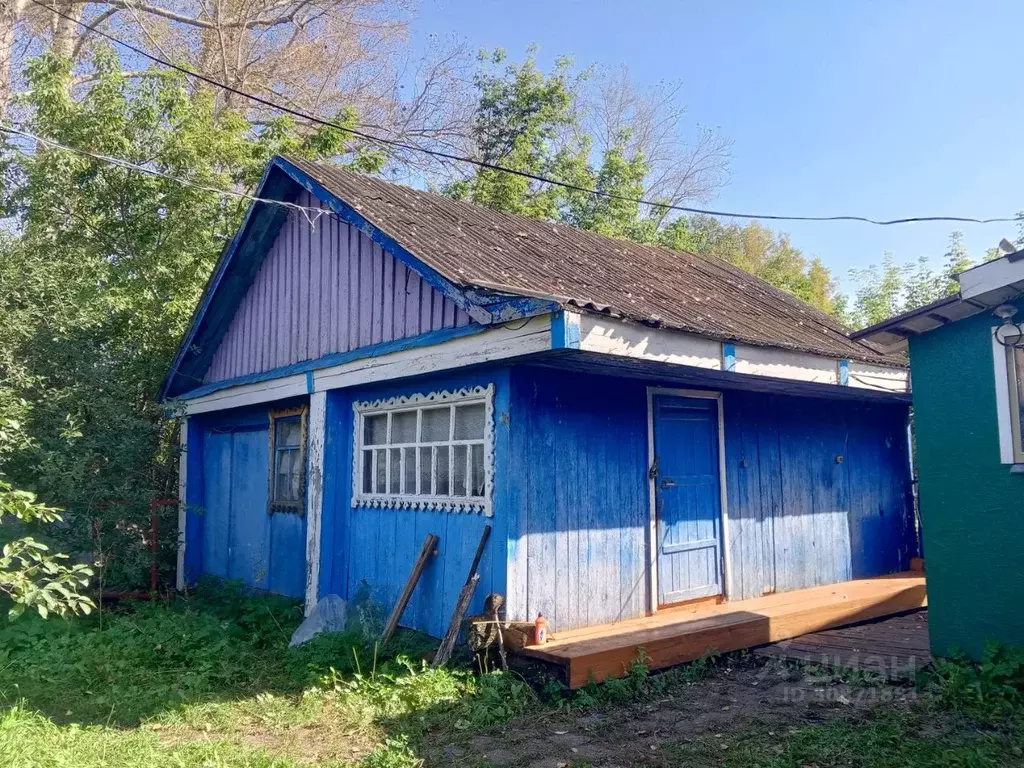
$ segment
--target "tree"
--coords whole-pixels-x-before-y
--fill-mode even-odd
[[[696,144],[689,148],[681,138],[683,107],[678,103],[679,86],[661,86],[646,92],[633,85],[626,72],[599,78],[593,87],[589,70],[576,74],[569,59],[560,59],[550,73],[540,71],[532,48],[522,64],[507,64],[503,51],[483,58],[484,67],[475,80],[479,98],[472,134],[474,151],[480,160],[606,194],[596,195],[484,168],[446,187],[448,194],[494,208],[576,226],[608,236],[714,255],[740,267],[830,313],[837,310],[836,284],[821,260],[806,257],[791,244],[788,235],[776,233],[758,223],[727,226],[708,216],[671,216],[670,205],[708,197],[725,181],[729,143],[712,133],[700,130]],[[645,205],[635,201],[654,198],[658,204]]]
[[[891,253],[886,253],[880,265],[872,265],[864,269],[853,269],[850,273],[856,285],[854,296],[845,320],[850,327],[858,328],[873,325],[889,318],[915,309],[956,293],[960,289],[956,276],[973,264],[961,232],[950,233],[949,246],[937,271],[925,256],[916,262],[899,264]],[[988,261],[1001,255],[998,247],[987,250],[982,260]]]
[[[152,172],[131,170],[60,149],[13,144],[0,149],[1,201],[13,233],[0,237],[0,418],[16,419],[32,437],[32,443],[0,455],[0,469],[15,484],[67,509],[65,523],[52,533],[66,552],[97,552],[100,579],[138,585],[149,565],[149,554],[139,544],[149,527],[149,500],[175,492],[175,430],[154,398],[217,256],[237,228],[248,201],[173,181],[172,176],[206,188],[245,191],[255,184],[273,153],[286,152],[310,158],[336,157],[363,170],[379,170],[384,157],[351,148],[341,130],[327,129],[299,135],[292,120],[277,119],[255,127],[238,112],[218,108],[211,93],[192,91],[180,77],[156,72],[144,79],[125,78],[113,53],[98,49],[94,63],[97,81],[79,102],[66,87],[73,75],[69,60],[46,55],[30,65],[30,131],[91,152],[115,156]],[[164,520],[162,530],[174,530],[173,520]],[[172,535],[164,541],[173,552]]]
[[[29,535],[4,539],[0,557],[0,592],[8,596],[14,604],[8,611],[9,619],[17,618],[28,608],[33,608],[45,619],[51,614],[66,615],[76,613],[89,613],[95,605],[90,598],[80,593],[80,588],[86,587],[94,571],[87,565],[78,563],[67,565],[68,555],[52,553],[46,544]],[[34,494],[14,488],[0,477],[0,525],[20,524],[22,528],[41,523],[46,524],[63,520],[56,509],[38,503]]]
[[[99,72],[93,67],[94,50],[109,43],[77,22],[81,22],[120,39],[153,56],[182,65],[220,83],[322,118],[332,118],[349,107],[357,110],[363,132],[425,145],[449,144],[465,134],[467,118],[464,79],[469,58],[463,42],[437,39],[420,61],[410,59],[407,45],[410,0],[172,0],[161,3],[129,0],[0,0],[0,120],[13,108],[13,97],[28,86],[21,75],[28,60],[46,52],[71,60],[73,76],[65,84],[80,97],[97,82]],[[187,87],[211,92],[215,113],[230,108],[257,123],[274,119],[273,111],[230,92],[193,80]],[[140,80],[155,75],[149,59],[119,47],[115,51],[122,75]],[[416,156],[404,153],[406,162]]]

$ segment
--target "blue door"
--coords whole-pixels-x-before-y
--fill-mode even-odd
[[[656,496],[657,576],[659,606],[722,594],[721,529],[721,513],[717,400],[669,395],[655,395],[652,400],[655,456],[651,470]]]

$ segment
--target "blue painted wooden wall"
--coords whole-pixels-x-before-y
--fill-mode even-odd
[[[646,535],[649,518],[646,457],[647,449],[646,392],[643,383],[540,368],[517,367],[512,370],[512,443],[506,475],[497,479],[510,485],[508,597],[512,617],[525,621],[543,612],[554,629],[609,622],[644,614],[647,606]]]
[[[445,632],[457,598],[467,576],[484,524],[492,524],[492,532],[480,569],[481,578],[469,612],[481,611],[484,597],[491,592],[505,593],[506,526],[508,485],[500,473],[507,460],[509,436],[509,389],[507,369],[498,368],[470,374],[463,373],[328,393],[325,442],[325,476],[333,480],[325,484],[321,537],[320,596],[333,593],[352,600],[365,581],[374,600],[388,613],[406,581],[427,533],[439,535],[438,555],[428,563],[403,617],[402,624],[439,636]],[[492,518],[475,513],[401,509],[352,508],[353,401],[471,387],[494,383],[496,486]]]
[[[916,551],[906,433],[907,407],[727,391],[724,396],[727,487],[733,598],[742,598],[905,570]]]
[[[269,420],[267,407],[226,412],[215,417],[193,417],[188,452],[197,451],[197,460],[189,463],[188,486],[190,497],[197,495],[200,508],[190,515],[190,523],[201,522],[200,533],[188,535],[191,570],[241,582],[256,588],[293,597],[303,597],[306,577],[305,556],[306,522],[304,516],[281,512],[268,514]]]
[[[507,475],[496,480],[510,484],[508,593],[511,616],[525,620],[543,612],[556,630],[644,615],[649,607],[646,561],[649,512],[646,385],[659,383],[524,366],[512,369],[512,432]],[[731,559],[731,598],[738,599],[906,569],[915,550],[905,432],[906,407],[726,390],[723,397],[726,451],[728,537]]]

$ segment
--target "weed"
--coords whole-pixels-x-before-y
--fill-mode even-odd
[[[1024,704],[1024,649],[1010,648],[994,642],[987,644],[980,664],[973,663],[962,653],[955,653],[951,658],[936,660],[933,675],[924,683],[938,690],[944,703],[954,710],[985,718],[1003,715]]]

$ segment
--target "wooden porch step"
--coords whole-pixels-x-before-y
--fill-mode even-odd
[[[858,580],[710,606],[666,610],[646,617],[561,633],[551,642],[543,646],[530,646],[523,650],[528,655],[565,666],[568,685],[574,689],[585,685],[592,678],[598,681],[622,676],[643,647],[651,669],[658,669],[700,658],[710,652],[725,652],[755,647],[815,632],[918,609],[926,605],[925,578],[920,572],[908,572],[885,577]]]

